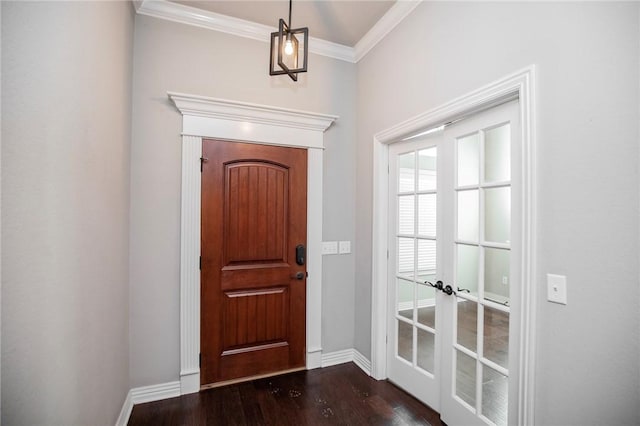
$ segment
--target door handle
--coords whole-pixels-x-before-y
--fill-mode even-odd
[[[306,274],[304,272],[300,271],[293,275],[292,274],[291,279],[303,280],[304,279]]]
[[[427,284],[432,287],[443,292],[448,295],[457,294],[456,292],[451,285],[446,285],[441,281],[439,280],[434,284],[428,281],[425,281],[425,284]],[[462,291],[465,291],[465,289],[462,289]]]

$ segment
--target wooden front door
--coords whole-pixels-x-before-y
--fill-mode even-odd
[[[305,367],[306,285],[307,151],[303,149],[209,140],[203,140],[201,249],[201,385]]]

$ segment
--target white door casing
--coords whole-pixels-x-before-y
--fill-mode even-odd
[[[322,265],[321,249],[322,239],[322,202],[323,132],[339,117],[328,115],[206,97],[169,92],[168,96],[183,116],[182,137],[181,245],[180,271],[180,373],[181,395],[200,391],[199,355],[200,351],[200,272],[199,267],[200,245],[200,208],[201,186],[200,162],[203,138],[214,138],[234,141],[304,148],[308,149],[307,246],[307,320],[306,340],[307,356],[306,365],[308,369],[321,367],[321,299]]]
[[[535,67],[531,66],[438,107],[374,135],[374,157],[373,232],[372,343],[372,374],[377,380],[386,378],[387,353],[386,340],[387,279],[389,270],[387,266],[388,242],[388,176],[384,171],[389,165],[389,145],[421,130],[433,128],[487,109],[513,99],[518,99],[520,122],[520,140],[521,162],[512,166],[519,178],[521,190],[519,202],[522,208],[520,217],[521,243],[514,252],[518,253],[518,262],[521,266],[517,279],[521,282],[519,325],[519,350],[518,370],[510,373],[516,375],[518,388],[517,419],[518,424],[533,424],[534,380],[535,327],[535,242],[535,210],[534,93],[533,88]]]

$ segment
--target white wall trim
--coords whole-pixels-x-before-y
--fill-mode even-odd
[[[276,31],[277,28],[188,6],[163,0],[143,0],[134,2],[137,13],[153,17],[225,33],[241,37],[248,38],[266,43],[270,43],[270,33]],[[309,37],[309,51],[316,54],[352,63],[357,63],[407,16],[411,13],[422,0],[411,0],[409,1],[397,1],[363,37],[352,47],[313,37]]]
[[[241,37],[248,38],[270,44],[270,33],[277,31],[277,28],[192,7],[163,0],[145,0],[137,4],[137,13],[144,15],[221,32]],[[309,52],[349,62],[355,63],[355,53],[354,48],[314,37],[309,37]]]
[[[127,395],[123,404],[121,411],[117,420],[116,421],[115,426],[127,426],[133,407],[132,397],[131,394],[131,389]]]
[[[393,6],[380,19],[356,44],[354,48],[355,52],[355,63],[359,62],[363,57],[381,41],[420,4],[422,0],[401,1],[395,1]]]
[[[369,359],[368,359],[361,353],[358,350],[354,349],[353,352],[353,359],[354,363],[362,369],[367,375],[371,376],[371,363]]]
[[[371,377],[371,363],[365,356],[355,349],[347,349],[339,351],[327,353],[322,355],[322,368],[333,366],[349,362],[353,362],[364,372]]]
[[[179,397],[181,394],[181,387],[179,381],[165,383],[131,389],[131,397],[133,405],[161,400],[170,398]]]
[[[387,236],[388,186],[386,169],[388,164],[388,146],[404,137],[420,130],[438,126],[448,121],[463,117],[491,107],[508,99],[519,99],[521,127],[522,162],[522,219],[521,274],[520,279],[522,284],[520,322],[520,355],[518,376],[519,380],[518,424],[534,424],[534,414],[536,319],[536,273],[535,269],[536,243],[536,226],[535,125],[535,67],[532,65],[452,101],[375,134],[373,138],[373,189],[372,312],[372,376],[377,379],[386,379],[386,324],[387,288]]]
[[[157,401],[180,396],[180,382],[178,381],[136,388],[131,389],[128,393],[122,408],[120,415],[117,420],[116,426],[126,426],[129,420],[134,405],[144,403]]]
[[[322,368],[328,367],[353,361],[353,349],[348,349],[344,350],[327,353],[322,355]]]
[[[203,136],[236,141],[307,148],[308,155],[307,176],[308,183],[307,206],[307,270],[309,274],[307,282],[306,346],[307,350],[306,365],[308,369],[320,367],[321,363],[322,227],[323,133],[338,117],[334,116],[232,101],[168,92],[169,97],[183,116],[182,134],[181,257],[180,288],[180,394],[199,392],[200,386],[199,354],[200,350],[200,273],[199,269],[200,243],[200,206],[201,188],[200,161]]]

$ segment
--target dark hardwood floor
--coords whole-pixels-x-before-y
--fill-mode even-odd
[[[134,406],[128,425],[430,425],[442,425],[438,414],[408,394],[386,381],[377,381],[367,376],[353,362],[341,365],[308,371],[304,371],[206,390],[199,393]]]

